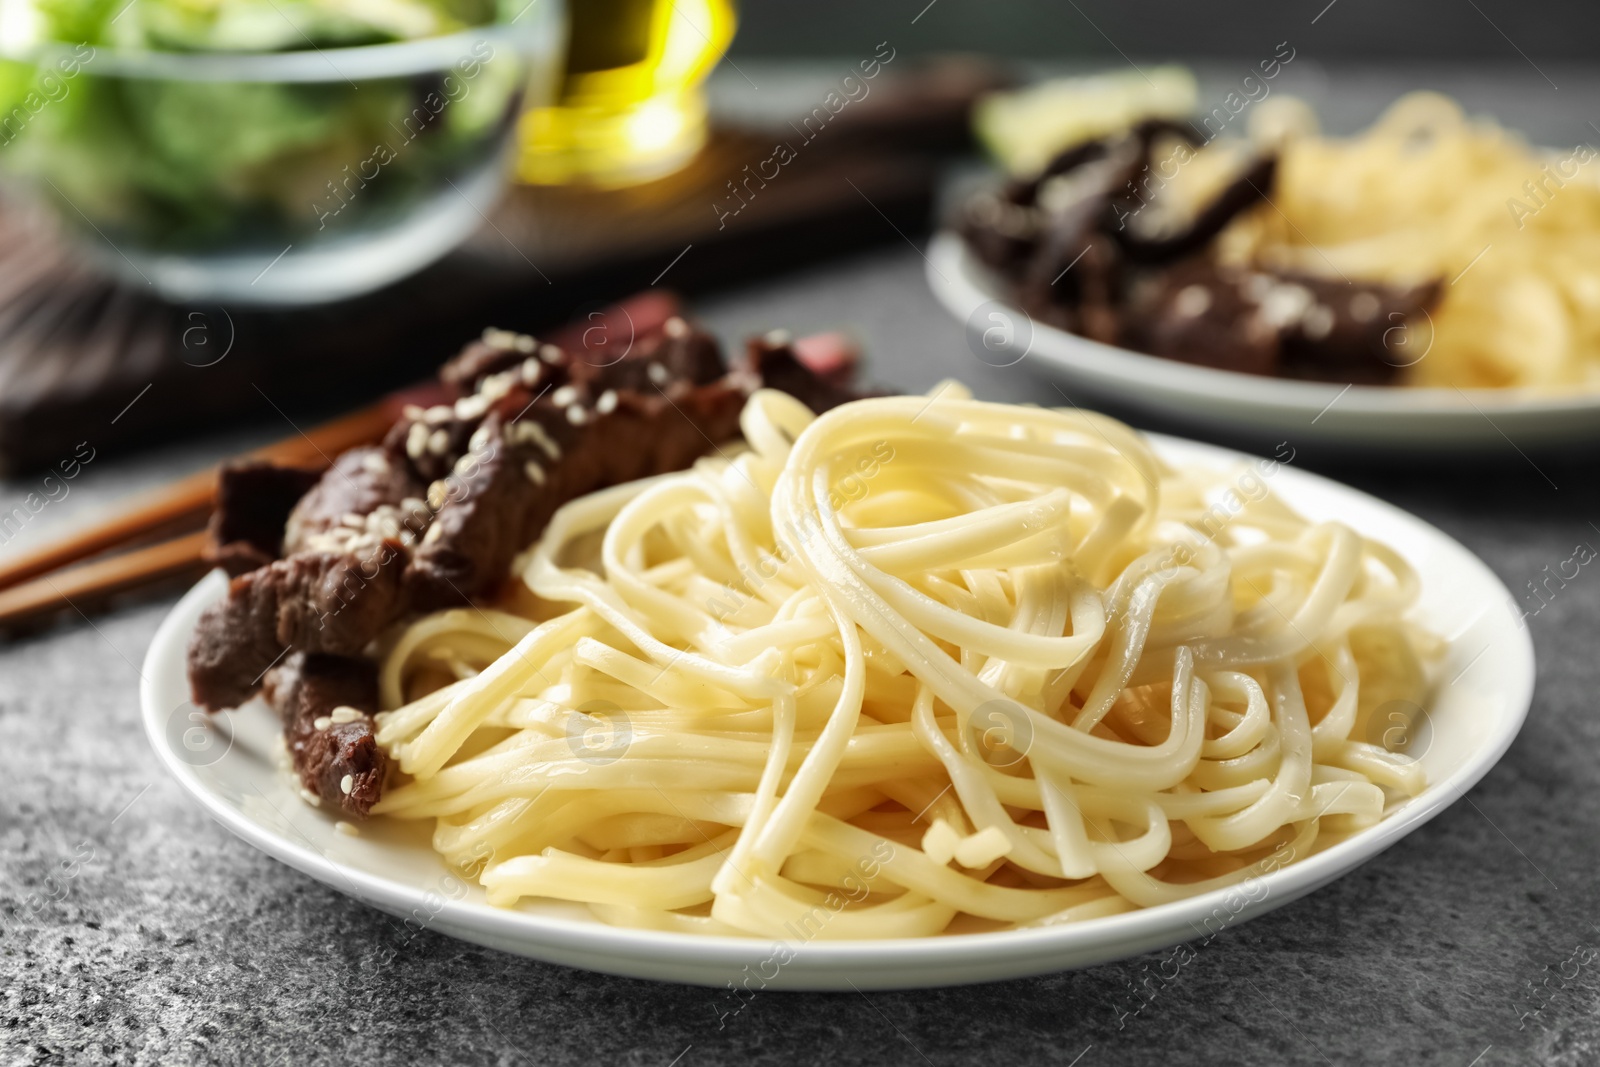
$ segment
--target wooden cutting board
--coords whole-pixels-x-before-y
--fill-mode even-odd
[[[264,394],[288,414],[323,414],[348,407],[424,376],[488,324],[537,333],[586,308],[657,284],[690,293],[750,280],[929,228],[940,156],[968,148],[966,114],[975,96],[1004,82],[992,67],[949,59],[908,72],[828,127],[733,215],[727,183],[772,154],[777,130],[719,128],[690,167],[657,181],[624,190],[516,186],[483,229],[456,252],[416,276],[361,298],[313,308],[283,311],[172,305],[134,284],[101,276],[35,216],[0,202],[0,475],[56,464],[85,439],[102,455],[262,415]]]

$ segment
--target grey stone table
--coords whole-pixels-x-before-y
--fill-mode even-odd
[[[1529,622],[1539,654],[1538,690],[1526,729],[1500,765],[1460,802],[1392,850],[1311,897],[1215,936],[1179,969],[1163,954],[1023,981],[925,992],[761,995],[733,1019],[718,991],[629,980],[549,966],[424,932],[380,969],[396,935],[380,914],[267,858],[211,822],[159,768],[138,724],[138,665],[168,602],[151,603],[0,647],[0,1063],[622,1063],[639,1065],[957,1063],[1289,1063],[1586,1064],[1600,1057],[1600,760],[1599,576],[1586,569]],[[1353,461],[1307,446],[1297,459],[1414,511],[1479,552],[1514,590],[1569,556],[1578,542],[1600,545],[1592,457],[1521,453],[1508,447],[1464,466],[1399,453]],[[701,304],[704,317],[727,338],[782,325],[800,331],[843,326],[867,343],[873,377],[902,389],[924,389],[946,375],[964,378],[985,398],[1056,402],[1053,389],[1025,364],[1000,371],[981,364],[925,289],[921,253],[898,242],[867,256]],[[98,456],[1,552],[46,539],[137,491],[284,431],[267,422],[247,432],[129,458]],[[1518,117],[1565,141],[1583,136],[1524,100]],[[24,481],[0,489],[4,509],[37,485]],[[1505,76],[1529,94],[1528,71]]]

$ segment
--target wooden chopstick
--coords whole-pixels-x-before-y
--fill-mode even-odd
[[[81,565],[0,592],[0,627],[14,627],[70,607],[85,613],[102,607],[107,600],[120,593],[181,577],[197,577],[209,567],[202,556],[207,536],[203,530]]]
[[[184,575],[197,575],[206,569],[204,526],[215,505],[218,471],[214,468],[192,474],[138,500],[128,510],[104,522],[0,564],[0,632],[60,610],[98,608],[116,594]],[[444,400],[443,386],[431,381],[393,393],[371,405],[239,457],[325,470],[339,454],[355,446],[379,442],[411,403],[426,407]],[[661,329],[667,319],[679,312],[678,298],[669,292],[650,290],[553,332],[547,339],[564,347],[589,352],[591,358],[613,341],[631,346],[634,337]],[[93,558],[118,547],[129,550],[103,559]],[[165,534],[171,539],[141,545]]]
[[[215,504],[218,470],[214,468],[194,473],[142,498],[129,510],[106,521],[21,556],[0,567],[0,632],[16,629],[59,611],[74,608],[83,613],[100,608],[116,594],[182,577],[196,577],[209,567],[205,559],[207,536],[203,528]],[[324,470],[341,451],[381,440],[409,402],[427,404],[439,398],[438,386],[432,383],[395,393],[376,403],[239,457]],[[93,556],[176,531],[176,536],[98,559]]]
[[[0,567],[0,589],[4,589],[88,558],[160,527],[203,524],[210,508],[216,485],[216,470],[208,469],[185,478],[151,494],[133,508],[104,522],[28,552]]]
[[[203,526],[215,504],[217,469],[208,469],[185,477],[147,496],[116,517],[0,564],[0,591],[161,531]],[[240,457],[324,470],[338,454],[354,446],[377,442],[400,417],[405,404],[425,406],[440,402],[443,394],[439,383],[430,381],[393,393],[371,405]],[[596,337],[603,343],[614,337],[631,343],[635,335],[658,330],[680,307],[675,294],[649,290],[568,327],[553,332],[548,339],[565,347],[597,351]]]
[[[28,552],[0,566],[0,590],[55,571],[160,530],[195,528],[204,525],[214,505],[218,470],[213,468],[194,473],[138,500],[130,509],[104,522]],[[350,447],[379,440],[396,421],[404,403],[411,402],[415,389],[384,400],[247,454],[243,457],[311,468],[326,468],[333,458]],[[0,624],[6,620],[0,611]]]

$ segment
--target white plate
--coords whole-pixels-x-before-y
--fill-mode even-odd
[[[1346,486],[1282,465],[1269,481],[1288,502],[1312,519],[1338,519],[1396,548],[1420,571],[1423,591],[1417,618],[1452,640],[1430,724],[1413,739],[1431,783],[1425,792],[1370,829],[1264,876],[1254,902],[1226,890],[1123,915],[1048,928],[876,942],[817,942],[788,946],[795,955],[766,986],[799,989],[897,988],[938,986],[1028,976],[1123,958],[1197,938],[1197,931],[1248,919],[1296,899],[1374,857],[1462,796],[1505,752],[1526,716],[1534,681],[1533,645],[1512,609],[1510,593],[1486,566],[1457,542],[1416,518]],[[576,905],[532,902],[512,911],[488,906],[480,890],[457,879],[428,846],[429,827],[373,820],[355,838],[338,833],[331,813],[305,804],[275,762],[277,718],[260,702],[212,720],[188,703],[184,646],[201,610],[223,594],[225,578],[217,571],[190,590],[163,622],[145,659],[142,703],[147,735],[165,766],[210,814],[249,843],[321,882],[408,921],[393,925],[396,950],[420,928],[560,964],[625,975],[716,986],[772,971],[773,942],[638,931],[602,925]],[[1239,453],[1170,438],[1154,438],[1159,451],[1171,461],[1229,468],[1245,459]]]
[[[1520,446],[1600,441],[1600,393],[1556,395],[1514,390],[1349,386],[1274,378],[1193,365],[1100,343],[1036,321],[1010,303],[1007,286],[970,252],[959,236],[944,231],[936,235],[928,248],[926,277],[937,298],[966,328],[969,343],[977,357],[995,366],[1025,365],[1083,390],[1091,397],[1155,413],[1192,425],[1219,428],[1227,432],[1286,437],[1293,443],[1321,442],[1375,448],[1403,445],[1438,450],[1505,448],[1508,440]]]

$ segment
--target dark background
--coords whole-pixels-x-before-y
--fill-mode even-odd
[[[1252,58],[1282,39],[1301,41],[1325,61],[1362,61],[1515,60],[1518,49],[1534,59],[1581,60],[1592,58],[1600,31],[1600,5],[1582,0],[1539,0],[1535,4],[1502,0],[1430,0],[1424,3],[1371,0],[1250,0],[1239,2],[1068,0],[910,0],[810,0],[804,3],[759,0],[740,5],[741,25],[731,55],[772,57],[840,54],[858,41],[890,39],[910,53],[963,50],[1038,59],[1118,60],[1120,52],[1137,59]],[[914,35],[906,30],[911,18],[916,18]]]

